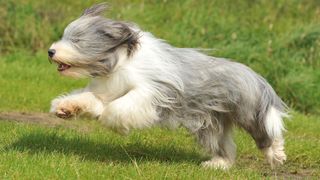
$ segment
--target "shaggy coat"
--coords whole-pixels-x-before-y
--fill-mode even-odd
[[[211,153],[212,159],[203,163],[204,167],[209,167],[227,169],[234,163],[236,151],[232,138],[232,127],[236,125],[246,130],[252,137],[258,146],[265,154],[268,161],[272,166],[283,163],[287,157],[284,152],[282,131],[284,130],[282,119],[286,114],[286,107],[266,80],[245,65],[220,58],[212,57],[192,49],[174,47],[148,33],[143,31],[135,25],[129,23],[107,19],[100,15],[106,8],[104,4],[98,4],[86,10],[82,16],[69,24],[65,30],[62,39],[51,46],[49,50],[49,60],[58,64],[58,71],[63,75],[75,77],[91,77],[91,82],[83,89],[77,90],[67,95],[58,97],[52,101],[51,112],[62,118],[67,118],[81,114],[88,114],[95,117],[107,127],[125,135],[133,128],[144,128],[159,124],[171,127],[183,126],[196,136],[200,144]]]

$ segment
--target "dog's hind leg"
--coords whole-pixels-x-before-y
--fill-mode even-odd
[[[235,160],[236,154],[236,146],[233,141],[232,136],[232,126],[233,125],[229,124],[222,127],[217,131],[214,127],[210,126],[204,129],[198,130],[197,134],[200,144],[204,146],[205,148],[209,150],[213,157],[209,160],[202,163],[203,166],[207,168],[223,169],[224,170],[229,169],[233,164]]]
[[[271,107],[268,111],[265,117],[262,121],[253,121],[254,123],[242,127],[248,131],[256,142],[257,146],[264,154],[267,160],[272,168],[278,165],[283,164],[286,159],[286,155],[284,151],[284,139],[282,135],[283,128],[282,117],[286,116],[273,107]]]
[[[284,151],[284,140],[282,136],[272,137],[265,133],[249,132],[252,136],[254,139],[256,143],[258,148],[263,152],[268,162],[271,166],[273,168],[278,165],[281,165],[286,159],[286,155]]]
[[[282,165],[286,159],[286,155],[284,149],[284,140],[282,137],[278,137],[278,138],[272,140],[272,143],[270,147],[263,148],[262,150],[265,155],[265,156],[267,160],[273,169],[275,166]]]
[[[284,129],[282,119],[283,116],[286,116],[286,114],[282,113],[275,108],[274,107],[270,107],[264,120],[264,124],[265,126],[266,132],[271,141],[269,147],[265,147],[261,148],[272,168],[273,167],[283,164],[283,163],[286,159],[286,155],[284,151],[284,139],[282,133]]]

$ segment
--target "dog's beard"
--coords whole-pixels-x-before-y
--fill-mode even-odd
[[[80,78],[91,77],[90,69],[88,69],[88,62],[84,59],[88,59],[80,53],[72,46],[64,41],[60,41],[58,42],[53,44],[50,48],[51,49],[55,49],[56,51],[55,55],[50,59],[49,60],[49,61],[54,62],[57,66],[57,70],[61,75],[76,78]]]

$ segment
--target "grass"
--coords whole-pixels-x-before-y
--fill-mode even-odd
[[[101,127],[97,122],[85,120],[65,122],[61,125],[53,127],[34,124],[0,121],[0,177],[14,179],[24,178],[31,179],[67,179],[96,179],[100,178],[143,179],[189,179],[228,178],[236,179],[251,178],[315,178],[320,176],[320,149],[319,145],[320,133],[320,70],[320,3],[316,0],[278,0],[242,1],[220,0],[211,1],[207,0],[179,0],[171,1],[149,0],[120,1],[110,0],[112,6],[107,14],[111,18],[132,21],[140,25],[144,30],[153,32],[157,36],[167,40],[172,44],[179,47],[214,48],[212,55],[230,58],[246,64],[267,78],[275,89],[294,111],[292,121],[287,121],[286,146],[288,160],[284,166],[274,171],[270,169],[248,135],[239,130],[234,133],[238,147],[238,157],[235,166],[228,172],[202,169],[199,165],[201,161],[208,158],[183,128],[173,132],[156,128],[133,133],[126,137],[119,136]],[[54,66],[48,63],[46,51],[52,42],[59,39],[65,26],[72,20],[79,16],[84,8],[91,5],[94,1],[65,1],[8,0],[0,2],[0,111],[48,112],[51,101],[55,96],[84,86],[88,80],[74,80],[58,76]]]
[[[290,131],[286,134],[286,146],[288,157],[286,164],[275,171],[271,170],[261,154],[257,149],[252,139],[246,134],[241,131],[236,131],[235,136],[238,147],[238,154],[237,161],[234,167],[228,171],[206,170],[199,166],[200,162],[208,158],[200,149],[191,136],[184,130],[171,131],[155,128],[142,131],[136,131],[125,137],[112,133],[101,127],[97,122],[85,120],[67,121],[61,125],[51,128],[39,125],[8,122],[0,122],[0,173],[3,178],[15,178],[27,177],[31,179],[91,179],[110,178],[133,179],[139,178],[144,179],[162,179],[166,177],[172,179],[197,179],[220,178],[275,178],[279,177],[286,178],[315,178],[320,176],[320,153],[319,141],[320,135],[318,129],[320,122],[316,117],[295,114],[293,121],[287,121],[287,126]]]
[[[2,84],[0,96],[0,99],[5,100],[0,103],[0,111],[9,111],[13,109],[17,111],[36,111],[47,112],[50,106],[50,101],[56,96],[62,93],[67,92],[75,88],[83,87],[88,80],[77,80],[60,77],[56,72],[56,67],[48,62],[46,54],[41,52],[33,55],[31,55],[22,51],[8,55],[4,58],[1,58],[0,65],[1,73],[0,84]]]

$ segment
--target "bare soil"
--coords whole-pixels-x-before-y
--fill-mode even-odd
[[[40,124],[51,126],[55,126],[63,124],[64,120],[56,117],[53,115],[48,113],[30,112],[0,112],[0,120],[12,121],[29,123]]]

